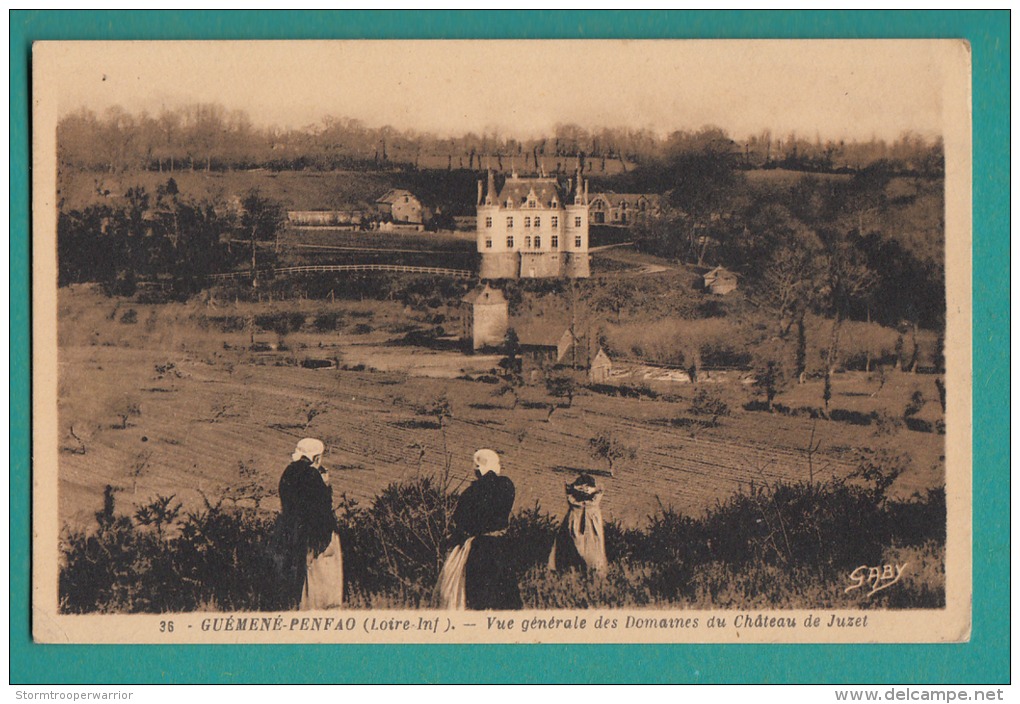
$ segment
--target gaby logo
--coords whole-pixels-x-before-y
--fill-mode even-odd
[[[845,589],[843,593],[848,593],[854,590],[867,587],[871,590],[866,594],[867,598],[891,586],[900,581],[901,577],[909,563],[901,564],[886,564],[878,566],[872,566],[862,565],[856,568],[850,575],[851,585]]]

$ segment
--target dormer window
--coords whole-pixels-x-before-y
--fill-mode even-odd
[[[535,208],[536,206],[536,201],[532,200],[529,200],[528,203],[528,207],[531,208]]]

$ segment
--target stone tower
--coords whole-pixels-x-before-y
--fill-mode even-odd
[[[462,300],[463,315],[462,341],[474,351],[489,347],[495,348],[503,345],[509,324],[508,303],[501,290],[492,288],[487,284],[468,293]]]

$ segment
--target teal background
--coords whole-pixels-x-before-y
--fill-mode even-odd
[[[10,679],[11,683],[358,682],[549,682],[968,683],[1009,681],[1009,91],[1009,11],[912,12],[333,12],[123,11],[10,12],[10,334],[11,338],[10,577]],[[973,635],[970,643],[946,645],[811,645],[279,646],[92,646],[33,644],[30,629],[30,184],[30,54],[32,41],[89,39],[494,38],[966,38],[973,49],[974,343],[974,569]]]

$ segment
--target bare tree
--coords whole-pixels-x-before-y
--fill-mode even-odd
[[[844,238],[830,236],[826,244],[825,260],[826,264],[825,288],[823,292],[828,311],[832,318],[829,343],[825,355],[825,372],[823,398],[825,416],[829,417],[829,405],[832,393],[831,386],[831,378],[838,363],[841,326],[843,321],[848,315],[853,304],[864,298],[873,288],[875,279],[873,274],[864,262],[861,253],[857,250]]]

